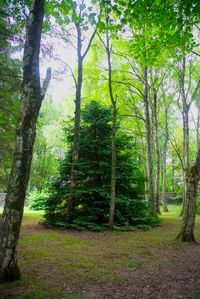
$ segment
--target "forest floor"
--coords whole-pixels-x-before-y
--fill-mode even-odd
[[[22,280],[14,283],[5,284],[0,286],[0,299],[7,299],[112,299],[135,299],[155,299],[159,298],[166,299],[188,298],[195,299],[200,298],[200,245],[181,244],[173,241],[180,229],[181,219],[177,216],[178,210],[171,207],[170,213],[161,215],[162,222],[160,226],[147,231],[125,232],[88,232],[66,231],[46,228],[39,223],[42,219],[42,213],[34,212],[25,214],[22,228],[18,254],[19,260],[19,265],[23,275]],[[195,233],[198,241],[200,241],[200,218],[198,218]]]

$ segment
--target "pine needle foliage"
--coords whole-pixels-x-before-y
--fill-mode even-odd
[[[51,195],[46,201],[45,212],[46,223],[50,225],[82,230],[85,229],[98,231],[108,229],[108,224],[110,193],[111,169],[111,107],[104,106],[94,101],[84,107],[82,114],[79,159],[75,169],[76,186],[72,189],[72,194],[75,203],[75,207],[69,218],[66,217],[67,213],[67,202],[69,194],[69,187],[71,163],[71,156],[72,150],[71,145],[67,152],[65,158],[60,165],[60,176],[51,184]],[[134,145],[128,135],[118,130],[117,139],[117,163],[116,196],[115,229],[122,230],[130,230],[136,227],[144,227],[158,223],[157,219],[150,217],[144,200],[140,199],[144,188],[144,180],[137,158],[133,156]],[[73,139],[73,134],[69,124],[66,130],[66,137],[69,144],[71,144]]]

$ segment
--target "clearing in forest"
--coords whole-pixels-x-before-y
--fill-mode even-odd
[[[0,298],[13,298],[62,299],[83,298],[87,299],[118,298],[189,298],[200,298],[200,249],[198,245],[179,244],[172,241],[179,231],[181,220],[176,210],[171,206],[170,213],[161,216],[162,220],[161,226],[147,231],[125,232],[81,232],[66,230],[48,229],[38,223],[42,220],[42,213],[37,212],[25,213],[19,247],[19,265],[23,274],[22,281],[3,285],[0,288]],[[200,242],[200,218],[197,218],[196,235]]]

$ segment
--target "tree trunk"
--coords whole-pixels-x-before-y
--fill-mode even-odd
[[[172,169],[172,182],[171,180],[172,188],[171,189],[172,193],[175,193],[175,164],[174,166],[175,159],[173,155],[172,162],[172,167],[171,165]]]
[[[165,105],[165,137],[163,151],[163,160],[162,177],[162,196],[163,210],[164,212],[168,212],[168,209],[166,199],[166,166],[167,148],[169,136],[168,129],[168,108],[170,107]]]
[[[77,36],[77,51],[78,69],[78,73],[76,85],[76,90],[75,107],[75,111],[74,132],[74,138],[73,142],[72,161],[71,167],[70,184],[70,188],[68,202],[68,209],[67,218],[70,218],[70,215],[73,213],[75,204],[73,196],[73,190],[76,186],[76,164],[79,158],[79,154],[80,132],[80,128],[81,106],[82,93],[83,73],[83,58],[81,53],[82,51],[82,37],[80,25],[79,23],[76,24]]]
[[[87,46],[84,52],[82,54],[82,49],[83,45],[82,42],[84,39],[82,38],[82,34],[81,21],[77,23],[75,23],[77,35],[77,53],[78,69],[78,73],[77,80],[74,75],[73,75],[75,82],[76,87],[75,110],[74,134],[74,135],[72,155],[72,162],[71,167],[69,195],[67,207],[67,220],[69,220],[70,216],[74,213],[75,204],[73,196],[73,190],[76,186],[77,185],[76,176],[76,165],[79,159],[79,152],[80,134],[81,112],[82,89],[83,79],[83,62],[85,57],[86,57],[89,50],[95,37],[97,30],[97,29],[94,30],[90,38]],[[81,12],[79,12],[79,20],[81,17]]]
[[[198,105],[197,110],[198,108],[197,118],[196,133],[197,147],[198,149],[200,145],[199,131],[200,127],[200,108]]]
[[[39,59],[41,35],[44,12],[44,0],[33,0],[27,25],[25,46],[24,47],[23,65],[22,102],[22,106],[20,116],[17,127],[16,138],[16,144],[11,172],[8,185],[6,199],[1,224],[0,247],[0,282],[7,282],[19,279],[20,277],[20,271],[17,264],[17,248],[19,236],[23,213],[24,204],[30,171],[34,141],[36,132],[36,124],[41,104],[45,94],[50,78],[50,69],[48,69],[47,76],[42,88],[40,86],[39,63]]]
[[[153,164],[152,155],[151,136],[151,124],[149,107],[148,92],[148,83],[147,72],[147,68],[145,68],[144,71],[144,99],[145,115],[145,119],[146,139],[146,158],[147,168],[146,166],[147,172],[147,179],[148,187],[147,198],[149,207],[151,214],[155,214],[154,198],[153,183]]]
[[[195,242],[194,231],[195,222],[196,214],[196,202],[198,187],[198,185],[200,177],[200,147],[199,147],[195,164],[192,166],[190,170],[186,179],[186,196],[185,207],[185,211],[183,219],[183,223],[180,232],[177,237],[177,241],[178,240],[185,242]]]
[[[187,106],[186,105],[185,110],[183,113],[183,153],[184,157],[183,162],[184,160],[183,178],[183,202],[182,209],[180,215],[181,216],[185,215],[184,214],[186,201],[187,185],[187,174],[189,167],[189,110]]]
[[[185,69],[186,59],[184,58],[182,62],[182,67],[180,75],[180,91],[182,103],[182,111],[183,131],[183,167],[184,165],[183,174],[183,204],[180,216],[183,216],[186,202],[187,182],[187,174],[189,167],[189,110],[190,106],[187,103],[187,98],[185,92]]]
[[[160,194],[159,190],[160,184],[160,155],[158,139],[158,129],[157,110],[157,92],[158,91],[154,90],[153,101],[153,108],[152,110],[153,114],[154,140],[155,144],[156,162],[156,171],[155,175],[154,194],[154,200],[155,210],[156,214],[161,214],[160,211],[159,200]]]
[[[110,40],[107,32],[106,37],[106,50],[107,54],[108,70],[108,81],[109,93],[112,106],[113,110],[112,115],[113,115],[112,120],[112,142],[111,149],[112,147],[111,167],[111,195],[110,202],[109,221],[109,228],[113,230],[114,222],[115,209],[116,191],[116,130],[117,130],[116,126],[117,116],[117,112],[116,101],[113,94],[112,77],[111,53],[111,49]],[[108,14],[106,18],[107,24],[109,23],[109,18]]]
[[[110,203],[109,222],[109,228],[112,229],[113,229],[114,223],[115,205],[115,201],[116,193],[115,195],[116,187],[116,127],[117,113],[116,104],[114,104],[113,107],[112,127],[112,149],[111,168],[111,198]]]

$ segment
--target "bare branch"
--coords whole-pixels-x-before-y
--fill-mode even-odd
[[[200,57],[200,53],[195,52],[197,51],[192,51],[191,53],[195,54],[195,55]]]
[[[51,79],[51,68],[49,68],[51,67],[47,68],[46,75],[45,79],[42,85],[41,91],[41,95],[42,99],[44,99],[47,89]]]
[[[190,59],[189,68],[189,80],[188,87],[186,93],[186,98],[187,100],[188,96],[190,90],[192,78],[192,62]],[[190,106],[191,104],[192,99],[189,103]]]
[[[192,101],[193,101],[200,87],[200,80],[199,80],[194,92],[192,95]]]
[[[96,28],[90,38],[88,45],[85,51],[82,56],[82,60],[85,58],[90,48],[95,36],[97,32],[97,30]]]
[[[107,52],[107,45],[106,44],[99,33],[98,32],[97,30],[97,34],[104,47],[106,50]]]

